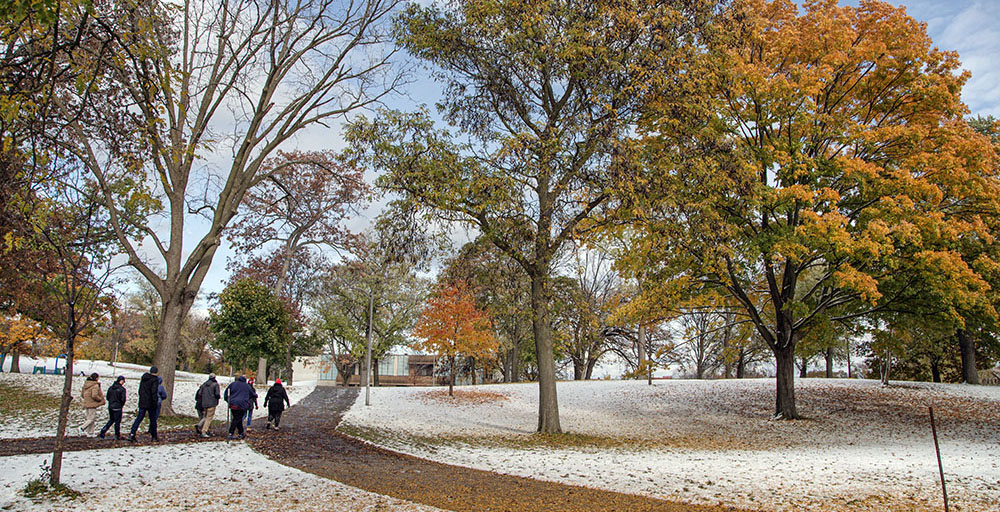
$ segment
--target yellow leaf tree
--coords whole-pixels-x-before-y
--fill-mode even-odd
[[[449,396],[453,396],[456,362],[458,356],[482,357],[495,352],[499,347],[499,340],[493,333],[489,316],[483,311],[476,307],[473,297],[465,281],[443,284],[428,300],[422,312],[414,331],[414,335],[422,340],[413,345],[415,349],[444,356],[448,359],[451,370],[451,377],[449,383]]]
[[[975,133],[962,118],[968,111],[959,98],[966,75],[960,72],[957,55],[933,47],[924,25],[907,16],[904,10],[879,1],[862,1],[858,7],[838,6],[835,0],[810,1],[801,8],[786,0],[742,0],[733,2],[718,20],[706,44],[710,56],[700,73],[702,100],[683,105],[659,103],[641,125],[648,142],[641,176],[622,187],[626,200],[633,202],[635,241],[622,263],[635,275],[643,273],[652,281],[648,290],[668,290],[680,298],[713,291],[729,297],[773,352],[777,371],[775,417],[798,419],[794,393],[795,345],[813,328],[830,321],[847,322],[914,300],[931,289],[937,309],[955,313],[978,309],[995,316],[987,298],[986,261],[973,261],[965,246],[994,244],[990,226],[1000,206],[996,154],[986,138]],[[679,132],[676,117],[702,119],[697,129]]]

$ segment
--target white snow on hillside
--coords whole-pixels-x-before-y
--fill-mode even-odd
[[[660,381],[651,386],[635,381],[562,382],[557,387],[563,431],[604,439],[604,446],[553,447],[530,440],[537,420],[537,384],[519,384],[464,387],[458,390],[486,395],[476,400],[452,400],[426,388],[374,388],[370,408],[360,399],[343,419],[346,428],[375,429],[377,441],[394,449],[438,461],[499,472],[702,504],[724,504],[773,510],[941,510],[940,487],[927,407],[934,406],[950,500],[964,510],[1000,510],[1000,387],[895,382],[885,389],[877,381],[804,379],[796,383],[797,404],[806,421],[773,421],[774,383],[773,379],[708,381]],[[434,437],[447,439],[445,443],[426,442]]]
[[[40,465],[51,462],[51,454],[2,457],[4,469],[0,474],[0,510],[37,511],[81,511],[104,510],[127,511],[185,511],[190,510],[227,512],[232,510],[355,511],[381,511],[385,510],[433,512],[437,509],[367,492],[276,463],[254,451],[244,443],[216,442],[113,449],[65,453],[61,481],[84,495],[76,500],[47,501],[36,503],[20,494],[28,481],[41,476]]]
[[[138,403],[138,384],[141,376],[150,367],[118,362],[114,367],[104,361],[77,360],[74,365],[73,392],[75,399],[71,407],[68,435],[73,435],[76,427],[84,421],[84,413],[79,397],[85,378],[80,371],[87,375],[96,371],[100,376],[101,390],[105,393],[119,374],[126,377],[127,400],[122,421],[123,430],[129,428],[136,415]],[[30,418],[22,416],[4,416],[0,412],[0,439],[13,438],[55,436],[59,411],[53,410],[46,413],[34,414]],[[20,367],[29,369],[27,373],[0,373],[0,382],[56,397],[62,393],[65,377],[61,375],[30,373],[30,368],[34,366],[34,360],[22,356]],[[198,388],[207,378],[207,374],[199,374],[177,371],[175,377],[173,408],[178,414],[196,416],[194,396]],[[301,381],[292,386],[285,386],[292,404],[309,394],[315,388],[315,381]],[[107,421],[107,410],[103,407],[98,410],[98,429]],[[217,376],[222,392],[233,379],[225,376]],[[263,398],[267,388],[258,386],[259,405],[263,406]],[[46,364],[50,370],[54,367],[51,357]],[[145,431],[145,421],[141,431]]]

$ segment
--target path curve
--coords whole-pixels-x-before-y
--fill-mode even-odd
[[[648,512],[736,512],[741,509],[721,506],[700,506],[501,474],[434,462],[379,448],[336,431],[337,425],[358,396],[358,388],[319,387],[284,414],[279,432],[260,430],[260,424],[255,420],[256,431],[248,439],[250,446],[280,463],[372,492],[453,511],[516,512],[602,512],[623,511]]]

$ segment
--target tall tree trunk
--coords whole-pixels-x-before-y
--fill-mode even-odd
[[[537,431],[541,433],[561,433],[557,396],[552,332],[549,320],[549,300],[546,294],[546,285],[548,265],[541,266],[531,277],[531,290],[532,324],[535,342],[539,389],[539,414]]]
[[[795,404],[794,387],[795,361],[795,344],[791,342],[780,340],[773,350],[776,361],[776,402],[775,417],[788,420],[799,419]]]
[[[372,370],[373,386],[380,386],[379,371],[379,359],[373,357],[372,364]]]
[[[892,363],[892,358],[890,350],[886,348],[884,356],[884,359],[881,366],[882,373],[881,380],[883,386],[889,386],[889,379],[891,371]]]
[[[833,378],[833,363],[834,355],[832,347],[828,347],[824,353],[826,365],[825,378]]]
[[[806,378],[807,375],[809,360],[803,357],[804,358],[800,358],[799,375],[800,378]]]
[[[746,358],[745,350],[741,349],[739,355],[736,367],[736,378],[741,379],[745,378]]]
[[[454,397],[454,392],[455,378],[457,373],[456,362],[456,357],[453,355],[449,356],[450,370],[449,388],[448,391],[450,396]]]
[[[969,336],[967,331],[963,329],[957,329],[956,334],[958,339],[961,355],[963,383],[980,385],[976,362],[975,345],[975,340]]]
[[[260,384],[266,385],[267,381],[267,360],[264,358],[258,358],[258,362],[256,374],[255,381],[264,381]]]
[[[846,349],[847,371],[848,379],[853,378],[851,359],[851,348],[850,339],[848,338],[846,342]]]
[[[20,354],[17,350],[13,350],[11,356],[11,364],[10,373],[21,373],[19,367],[20,363],[19,358],[20,360]]]
[[[161,415],[170,416],[175,414],[172,408],[173,392],[177,359],[181,329],[184,319],[193,303],[193,295],[190,299],[182,300],[178,297],[169,300],[165,299],[161,311],[161,321],[157,336],[157,344],[154,353],[154,363],[158,368],[158,374],[163,380],[162,384],[168,392],[167,398],[163,400],[161,407]]]
[[[292,346],[292,341],[286,347],[286,354],[285,373],[283,377],[285,379],[284,383],[289,386],[293,385],[293,369]]]
[[[636,379],[641,378],[645,372],[643,371],[645,362],[647,357],[646,354],[646,331],[644,326],[640,322],[638,329],[636,344],[637,346],[637,372]]]
[[[574,357],[572,361],[573,363],[574,381],[584,380],[585,369],[583,361],[581,361]]]
[[[68,424],[70,405],[73,398],[72,394],[73,366],[75,361],[74,348],[77,329],[74,312],[70,310],[65,348],[67,359],[64,376],[64,381],[57,426],[56,438],[54,443],[50,477],[50,485],[60,484],[62,462],[66,432]]]
[[[936,383],[941,383],[941,375],[939,362],[938,358],[930,358],[930,368],[932,376],[932,381]]]
[[[591,380],[592,378],[593,371],[595,367],[597,362],[597,358],[589,358],[586,367],[585,380]]]

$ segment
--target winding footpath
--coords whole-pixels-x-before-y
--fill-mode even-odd
[[[452,511],[515,512],[739,512],[743,510],[721,506],[700,506],[659,500],[645,497],[501,474],[434,462],[383,449],[337,432],[336,427],[358,396],[358,388],[317,387],[312,393],[284,413],[280,431],[263,430],[264,418],[257,418],[246,441],[256,450],[285,465],[371,492]],[[51,452],[55,438],[0,439],[0,456]],[[74,451],[134,446],[129,442],[77,437],[68,437],[65,451]],[[160,444],[170,444],[219,441],[223,430],[217,426],[213,438],[199,438],[192,430],[160,431]],[[149,445],[148,435],[142,434],[138,445]]]

